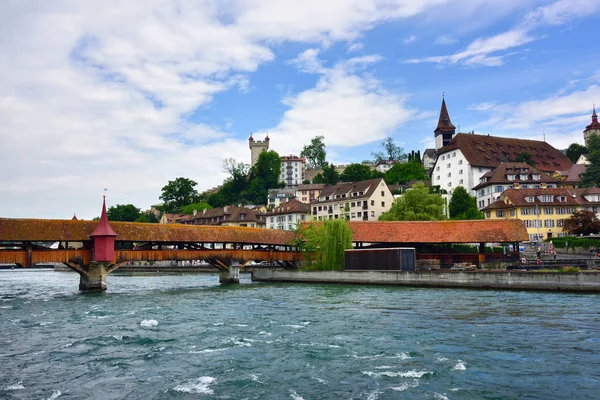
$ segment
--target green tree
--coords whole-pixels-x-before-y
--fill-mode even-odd
[[[257,163],[251,168],[249,181],[245,190],[240,193],[239,202],[244,202],[240,200],[246,200],[254,204],[267,204],[268,189],[276,188],[282,186],[279,182],[279,178],[281,169],[281,159],[275,151],[271,150],[260,153]]]
[[[408,157],[404,153],[404,149],[400,146],[395,144],[394,139],[390,137],[388,137],[379,144],[383,151],[372,152],[372,156],[375,162],[391,160],[396,161],[403,161]]]
[[[580,210],[574,212],[569,218],[564,221],[563,230],[573,235],[587,235],[600,233],[600,221],[594,212],[585,210]]]
[[[299,227],[299,233],[301,240],[303,250],[311,252],[313,256],[313,269],[334,270],[339,270],[343,269],[344,255],[344,250],[352,248],[352,231],[348,223],[345,219],[335,219],[322,222],[315,222]]]
[[[590,155],[588,157],[589,164],[586,169],[584,173],[581,175],[582,179],[582,185],[585,187],[591,187],[593,186],[600,187],[600,137],[597,135],[591,135],[588,139],[588,150],[590,151]]]
[[[580,144],[576,143],[572,143],[566,150],[565,152],[568,158],[574,163],[576,163],[579,158],[582,154],[586,154],[588,153],[588,149],[584,146]]]
[[[385,173],[384,178],[388,185],[397,184],[404,184],[413,180],[427,180],[429,179],[420,162],[414,160],[406,163],[396,163]]]
[[[537,166],[536,165],[536,163],[534,162],[531,154],[527,152],[523,152],[519,154],[515,160],[517,162],[523,162],[528,164],[533,167]]]
[[[463,220],[474,219],[482,219],[484,218],[483,214],[477,209],[476,198],[469,195],[466,189],[459,185],[453,192],[449,205],[449,212],[450,218]]]
[[[356,182],[371,179],[373,174],[371,169],[369,166],[361,164],[354,163],[349,165],[348,165],[340,176],[340,180],[343,182]]]
[[[340,176],[333,164],[326,164],[323,169],[323,172],[316,175],[313,180],[313,183],[321,183],[327,185],[336,185],[340,180]]]
[[[412,220],[417,221],[440,220],[446,219],[444,212],[444,200],[440,194],[431,193],[428,187],[421,183],[416,183],[411,189],[407,191],[393,203],[391,209],[380,216],[378,220],[385,221],[405,221]]]
[[[202,201],[204,202],[198,202],[190,204],[185,206],[180,209],[181,213],[189,215],[192,215],[194,211],[201,212],[205,209],[212,209],[213,207],[207,202]]]
[[[326,153],[324,140],[324,136],[317,136],[312,139],[310,144],[304,146],[300,154],[301,157],[305,157],[307,160],[307,164],[308,168],[324,168],[326,164]]]
[[[158,223],[159,221],[155,214],[151,212],[147,213],[143,213],[133,222],[150,223]]]
[[[170,182],[162,188],[162,192],[159,198],[164,202],[163,211],[168,212],[173,212],[186,205],[193,203],[198,194],[195,188],[198,184],[196,182],[187,178],[179,177]]]
[[[117,204],[117,205],[109,207],[107,211],[107,216],[110,221],[114,221],[133,222],[142,215],[140,209],[131,204],[123,205]]]

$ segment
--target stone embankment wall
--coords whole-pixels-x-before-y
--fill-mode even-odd
[[[576,291],[589,291],[600,292],[600,272],[570,273],[529,272],[521,271],[431,271],[399,272],[391,271],[273,271],[266,270],[253,272],[252,280],[259,281],[283,282],[324,283],[398,285],[403,286],[438,287],[513,289]]]

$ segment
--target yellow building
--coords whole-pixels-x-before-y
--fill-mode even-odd
[[[600,188],[544,188],[526,189],[514,188],[505,190],[495,202],[482,209],[487,219],[522,219],[525,223],[530,241],[539,241],[554,237],[569,236],[563,230],[564,221],[572,215],[576,210],[587,210],[598,214],[600,207]]]

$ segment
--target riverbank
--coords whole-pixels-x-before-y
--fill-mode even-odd
[[[549,272],[507,271],[451,271],[447,270],[402,272],[403,271],[274,271],[265,270],[252,272],[252,280],[263,282],[329,283],[391,285],[425,287],[474,288],[499,289],[534,290],[572,291],[585,292],[600,292],[600,272],[587,272],[571,273]]]

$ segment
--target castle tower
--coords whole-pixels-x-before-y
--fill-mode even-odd
[[[251,151],[251,167],[257,163],[260,153],[264,151],[268,151],[270,139],[268,135],[266,137],[263,141],[257,141],[253,139],[252,135],[250,135],[249,140],[249,147]]]
[[[583,131],[584,135],[585,146],[587,147],[588,146],[588,142],[591,135],[600,135],[600,124],[598,121],[598,119],[595,108],[595,104],[593,107],[592,122],[591,124],[587,126],[585,130]]]
[[[447,145],[451,140],[453,136],[456,132],[456,128],[451,122],[447,109],[444,97],[443,98],[440,113],[438,124],[434,131],[435,137],[435,145],[437,150]]]

